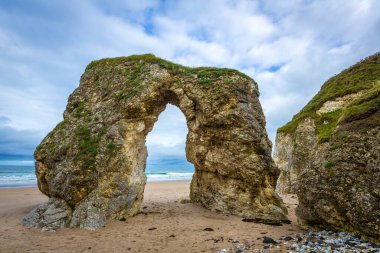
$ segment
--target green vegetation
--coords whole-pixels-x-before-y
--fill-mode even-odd
[[[142,89],[143,85],[142,84],[138,86],[136,86],[131,88],[126,91],[117,92],[114,96],[116,100],[120,102],[120,101],[131,98],[132,97],[136,95]]]
[[[292,120],[282,127],[278,129],[278,132],[293,133],[301,121],[308,117],[312,118],[315,120],[318,137],[320,142],[328,141],[335,132],[337,125],[360,119],[365,119],[380,110],[380,100],[379,96],[380,90],[380,53],[371,56],[343,71],[338,75],[331,78],[322,86],[320,91],[314,97],[299,113],[294,116]],[[359,92],[364,91],[363,95],[355,100],[342,110],[335,111],[320,115],[315,112],[321,108],[324,103],[346,95]],[[366,124],[365,120],[360,124]]]
[[[90,129],[86,127],[80,126],[78,126],[75,130],[75,135],[79,138],[80,142],[79,143],[79,150],[75,157],[76,162],[77,161],[81,161],[82,163],[82,168],[86,168],[95,169],[95,167],[96,157],[98,153],[98,149],[99,137],[95,136],[92,135]]]
[[[338,120],[342,113],[342,109],[339,109],[334,111],[322,114],[320,116],[316,117],[316,128],[319,142],[325,142],[329,140],[334,132],[336,128],[338,121]]]
[[[65,123],[64,121],[60,121],[62,122],[58,123],[54,129],[48,133],[48,134],[43,140],[36,148],[35,153],[38,152],[40,152],[44,147],[46,140],[51,137],[55,134],[57,134],[64,129]],[[50,152],[55,153],[57,149],[57,144],[55,143],[51,144],[44,150],[52,151]]]
[[[333,151],[341,147],[342,146],[336,143],[331,143],[331,145],[329,149],[331,151]]]
[[[339,122],[348,122],[356,120],[365,118],[372,114],[376,112],[380,109],[380,81],[376,81],[371,89],[367,91],[361,96],[355,100],[351,102],[347,108],[345,109],[343,114]]]
[[[128,62],[134,63],[142,61],[144,62],[157,64],[162,67],[166,68],[169,71],[173,73],[180,73],[190,68],[179,65],[162,59],[157,57],[152,54],[145,54],[143,55],[133,55],[126,57],[106,58],[99,60],[94,61],[89,64],[86,68],[86,72],[87,71],[99,65],[103,66],[108,65],[114,66]]]
[[[334,165],[335,165],[333,161],[329,161],[329,160],[325,162],[324,167],[326,172],[331,176],[335,175],[334,174]]]
[[[325,169],[329,169],[333,168],[334,164],[334,162],[327,160],[329,161],[326,161],[324,165]]]
[[[81,101],[74,110],[73,113],[74,117],[78,118],[82,118],[80,117],[85,116],[86,113],[84,107],[84,103],[85,102]]]
[[[121,101],[129,97],[128,96],[126,93],[122,92],[116,92],[114,96],[117,101]]]
[[[142,67],[143,63],[147,63],[156,64],[168,70],[171,74],[178,75],[180,74],[185,75],[197,75],[203,73],[200,75],[207,75],[210,77],[217,78],[224,75],[237,74],[243,78],[252,79],[244,74],[236,70],[224,68],[200,67],[192,68],[173,63],[169,61],[159,58],[152,54],[145,54],[143,55],[134,55],[126,57],[108,58],[97,60],[92,62],[86,67],[86,71],[94,68],[98,66],[114,66],[122,64],[129,62],[132,64],[140,64],[140,67]],[[131,75],[132,79],[137,78],[137,74],[136,76]],[[138,67],[135,74],[139,73],[139,67]]]
[[[227,76],[236,73],[236,71],[234,70],[229,69],[225,68],[211,68],[203,67],[201,68],[197,68],[195,72],[193,73],[197,75],[198,83],[198,84],[203,85],[210,85],[217,79],[223,76]],[[227,83],[229,82],[225,82],[223,83]]]
[[[112,143],[108,143],[110,144],[107,144],[106,148],[108,149],[106,150],[113,151],[116,147],[116,145]]]
[[[146,63],[156,64],[165,69],[174,76],[172,80],[175,80],[177,75],[185,76],[192,78],[196,78],[199,85],[206,86],[211,86],[219,79],[225,77],[229,77],[232,75],[238,75],[246,79],[250,79],[251,78],[236,70],[224,68],[202,67],[193,68],[187,67],[173,63],[157,57],[151,54],[147,54],[143,55],[134,55],[127,57],[108,58],[95,61],[92,62],[87,66],[86,71],[92,71],[92,75],[95,77],[93,81],[96,83],[101,83],[100,80],[103,72],[112,72],[113,75],[116,71],[116,75],[127,77],[127,78],[124,82],[124,87],[122,91],[118,91],[114,96],[114,98],[118,103],[129,99],[139,93],[145,86],[143,81],[146,79],[147,67]],[[231,85],[233,81],[228,82],[224,81],[221,83]]]
[[[48,134],[45,138],[46,139],[50,137],[54,134],[59,132],[64,129],[65,123],[65,121],[62,121],[56,125],[54,129],[50,132]]]

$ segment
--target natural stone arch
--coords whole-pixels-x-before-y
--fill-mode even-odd
[[[92,62],[81,77],[80,86],[70,95],[63,121],[44,139],[35,152],[37,177],[39,189],[50,198],[48,202],[34,210],[23,220],[23,225],[41,227],[47,226],[55,228],[65,226],[94,229],[105,225],[108,220],[126,218],[139,212],[146,180],[145,171],[147,152],[144,140],[166,105],[170,103],[178,107],[185,116],[189,131],[186,144],[186,157],[195,166],[195,172],[192,180],[190,197],[193,202],[198,203],[209,209],[267,221],[286,222],[285,208],[274,190],[279,171],[274,165],[271,156],[271,145],[265,130],[265,120],[258,98],[259,94],[257,84],[250,78],[235,70],[210,68],[188,68],[168,62],[151,55],[143,55],[101,60]]]

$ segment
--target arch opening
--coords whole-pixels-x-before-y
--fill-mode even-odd
[[[178,107],[168,103],[166,107],[160,114],[157,121],[154,124],[152,131],[148,133],[146,140],[148,155],[146,163],[145,173],[147,177],[147,182],[174,181],[191,180],[194,173],[194,165],[186,160],[186,140],[188,132],[189,131],[186,123],[186,119],[184,115]]]

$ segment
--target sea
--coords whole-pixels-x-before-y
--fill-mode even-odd
[[[36,186],[37,182],[35,174],[35,169],[34,165],[0,165],[0,188],[10,188],[19,187]],[[161,166],[148,166],[145,173],[146,173],[148,182],[169,181],[191,180],[194,172],[194,168],[189,166],[179,167],[169,166],[165,167]]]

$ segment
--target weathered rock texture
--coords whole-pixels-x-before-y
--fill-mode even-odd
[[[257,84],[251,79],[238,71],[227,69],[203,68],[188,68],[168,62],[150,55],[143,55],[94,61],[90,64],[81,78],[80,85],[69,98],[63,121],[44,139],[35,152],[36,168],[39,189],[50,198],[49,202],[39,207],[24,219],[23,224],[27,226],[55,228],[65,226],[93,229],[103,226],[110,220],[126,218],[139,213],[146,181],[145,170],[147,154],[145,143],[146,136],[152,129],[159,115],[168,103],[178,106],[186,118],[189,131],[187,136],[186,151],[187,159],[195,165],[195,172],[191,184],[191,200],[209,209],[248,217],[271,221],[286,221],[285,209],[274,189],[279,172],[271,158],[271,145],[265,130],[265,119],[258,98],[259,94]]]
[[[283,193],[297,193],[299,200],[297,214],[300,224],[339,229],[355,232],[373,240],[379,240],[380,236],[380,54],[376,54],[353,66],[327,81],[316,96],[287,124],[278,130],[275,149],[275,161],[281,170],[281,174],[277,183],[277,191]]]

